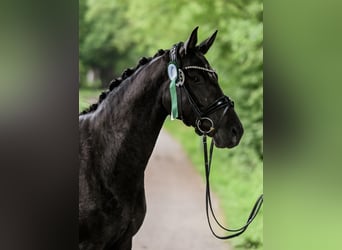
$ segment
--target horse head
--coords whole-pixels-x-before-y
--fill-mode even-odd
[[[218,83],[218,77],[216,73],[211,67],[205,57],[205,55],[212,45],[216,37],[217,30],[207,39],[197,45],[197,34],[198,26],[192,32],[186,42],[175,45],[170,51],[170,62],[168,68],[169,81],[171,81],[170,90],[164,98],[163,105],[172,115],[175,110],[176,118],[181,119],[186,125],[194,127],[197,134],[204,134],[213,137],[216,146],[220,148],[231,148],[238,145],[243,133],[243,127],[234,109],[234,102],[227,96],[223,92]],[[173,97],[172,94],[172,80],[174,80],[175,87]]]

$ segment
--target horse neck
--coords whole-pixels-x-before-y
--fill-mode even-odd
[[[125,164],[144,169],[152,152],[163,123],[168,114],[162,103],[163,94],[168,90],[166,70],[167,64],[167,59],[162,56],[153,60],[120,84],[117,88],[113,90],[101,104],[93,115],[94,126],[96,131],[100,131],[107,154],[111,154],[110,159],[115,159],[116,162],[123,160]],[[119,159],[121,157],[126,159]]]

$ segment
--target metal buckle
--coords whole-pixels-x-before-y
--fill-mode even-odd
[[[199,131],[203,134],[208,134],[214,130],[215,130],[213,121],[209,118],[207,117],[203,117],[199,119],[198,119],[196,123],[196,125]],[[210,126],[209,130],[207,130],[207,131],[201,128],[201,125],[202,121],[206,121],[205,120],[209,121],[211,125]]]
[[[180,69],[178,69],[178,82],[176,84],[177,88],[178,87],[184,86],[183,85],[185,81],[185,77],[184,72]]]

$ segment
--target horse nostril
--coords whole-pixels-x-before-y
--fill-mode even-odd
[[[231,131],[233,136],[237,137],[238,133],[237,129],[234,127],[233,127]]]

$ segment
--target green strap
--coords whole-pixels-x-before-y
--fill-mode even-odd
[[[171,80],[170,87],[169,86],[171,97],[171,120],[177,119],[178,117],[178,105],[177,100],[176,83],[176,79],[172,79],[174,80]]]

